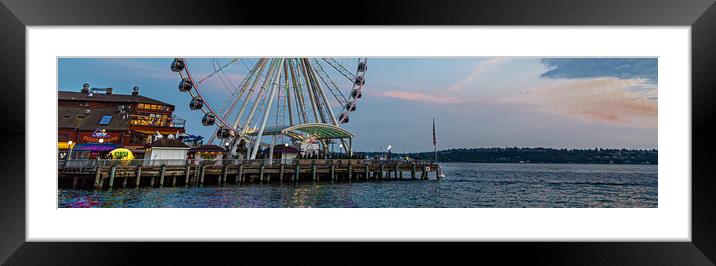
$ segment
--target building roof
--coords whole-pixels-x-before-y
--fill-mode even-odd
[[[194,148],[193,148],[189,151],[194,152],[222,152],[226,151],[221,147],[217,145],[202,145],[202,146]]]
[[[179,140],[176,139],[162,138],[153,142],[151,145],[152,148],[160,147],[175,148],[184,148],[189,149],[189,147]]]
[[[95,130],[99,128],[111,131],[120,131],[128,129],[130,119],[117,111],[104,109],[90,109],[79,107],[58,107],[58,128],[75,128],[81,130]],[[109,124],[104,125],[100,125],[100,122],[104,116],[111,116],[112,118]]]
[[[93,93],[91,97],[87,93],[64,91],[58,91],[58,100],[71,101],[86,101],[107,102],[130,103],[140,103],[159,104],[174,107],[174,105],[170,104],[150,98],[140,95],[113,94],[99,93]]]

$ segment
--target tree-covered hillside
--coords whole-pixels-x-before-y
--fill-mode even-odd
[[[467,162],[490,163],[579,163],[602,164],[658,164],[658,153],[657,149],[647,150],[613,149],[564,149],[542,148],[514,148],[467,148],[443,150],[438,151],[438,161],[443,162]],[[391,156],[396,158],[405,156],[417,159],[427,159],[431,160],[435,157],[433,152],[420,152],[422,153],[391,154]],[[369,156],[384,156],[386,153],[365,153]]]

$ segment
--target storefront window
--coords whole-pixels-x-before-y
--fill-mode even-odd
[[[132,120],[129,122],[133,125],[144,125],[163,126],[167,126],[171,122],[171,118],[166,115],[159,114],[143,113],[138,113],[140,114],[130,116]]]

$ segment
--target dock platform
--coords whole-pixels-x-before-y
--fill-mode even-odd
[[[117,188],[164,187],[173,187],[238,185],[246,183],[291,182],[353,181],[370,180],[395,180],[406,179],[421,180],[440,179],[439,165],[432,161],[410,160],[331,159],[297,159],[269,160],[265,159],[251,160],[230,159],[225,160],[122,160],[98,159],[100,160],[58,160],[58,187],[63,188],[90,189],[96,190]]]

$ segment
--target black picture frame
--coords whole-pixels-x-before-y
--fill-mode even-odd
[[[158,262],[167,263],[196,261],[206,264],[227,258],[242,262],[249,259],[273,262],[282,261],[314,264],[304,259],[308,256],[318,256],[318,261],[346,264],[350,262],[440,262],[487,261],[486,257],[497,258],[501,262],[514,262],[580,265],[603,264],[655,264],[712,265],[716,260],[716,184],[714,180],[715,166],[709,153],[715,149],[711,125],[716,97],[716,7],[713,0],[684,1],[680,0],[577,0],[409,1],[368,1],[338,4],[321,4],[317,2],[229,1],[225,2],[148,0],[98,1],[0,0],[0,56],[1,104],[0,119],[3,155],[0,161],[0,253],[0,262],[12,265],[43,264],[132,264]],[[614,25],[641,26],[691,26],[692,77],[692,180],[692,242],[606,243],[476,243],[467,247],[444,243],[425,247],[418,243],[142,243],[53,243],[25,242],[25,167],[46,167],[33,165],[32,158],[25,158],[25,111],[25,102],[32,100],[25,97],[25,26],[98,25],[292,25],[296,23],[307,25],[426,25],[460,26],[469,25],[565,25],[588,26]],[[271,16],[266,16],[261,10],[271,10]],[[387,255],[379,260],[375,255]]]

